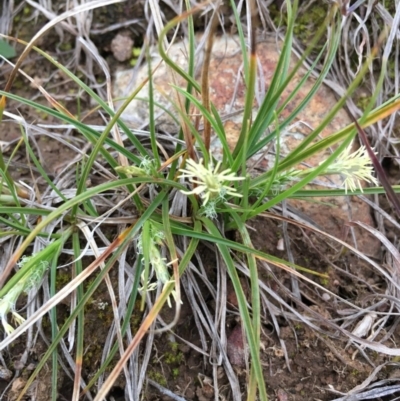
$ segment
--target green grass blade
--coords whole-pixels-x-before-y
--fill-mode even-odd
[[[78,399],[79,395],[81,377],[82,373],[82,369],[84,349],[84,325],[85,321],[84,308],[80,308],[77,316],[76,339],[75,369],[74,375],[74,383],[73,394],[72,399]],[[74,232],[72,238],[74,257],[73,270],[74,268],[74,276],[78,276],[82,271],[82,267],[81,248],[79,234],[78,232]],[[84,293],[83,288],[83,283],[77,287],[76,292],[77,303],[79,304],[80,301],[83,297]]]
[[[252,365],[257,380],[260,397],[261,400],[268,400],[262,369],[260,358],[260,344],[258,335],[255,333],[254,329],[247,305],[247,301],[236,269],[228,247],[217,242],[216,244],[226,265],[230,277],[238,300],[240,314],[246,333],[250,351]],[[213,237],[220,238],[221,235],[213,223],[208,219],[205,218],[201,220],[206,228]]]

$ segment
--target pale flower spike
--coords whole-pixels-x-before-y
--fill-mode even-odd
[[[211,164],[206,168],[203,164],[203,159],[200,159],[198,163],[191,159],[186,161],[186,169],[181,169],[181,174],[178,178],[188,178],[190,182],[198,186],[191,191],[180,191],[186,195],[195,194],[200,195],[203,201],[203,206],[205,206],[210,200],[219,198],[220,199],[224,199],[225,195],[240,197],[243,195],[237,193],[236,189],[229,186],[229,181],[235,181],[244,180],[246,177],[236,177],[234,173],[229,169],[223,171],[218,173],[221,163],[222,162],[218,162],[215,167]]]
[[[343,184],[347,193],[348,190],[353,191],[357,190],[358,188],[363,192],[361,181],[364,181],[378,186],[378,181],[373,175],[373,168],[371,160],[364,146],[362,146],[356,151],[350,154],[351,146],[349,146],[337,159],[337,160],[328,167],[324,174],[339,174],[343,176],[344,180]]]
[[[48,262],[44,260],[40,261],[7,292],[0,300],[0,320],[7,335],[10,335],[15,329],[8,323],[7,318],[8,313],[11,313],[14,321],[16,325],[24,324],[25,320],[21,315],[16,312],[16,303],[20,295],[24,292],[28,292],[39,285],[48,266]],[[20,268],[31,259],[33,255],[31,257],[23,256],[18,264]]]
[[[166,264],[167,259],[162,257],[159,247],[162,243],[162,239],[164,238],[164,234],[160,231],[157,230],[152,227],[151,232],[151,236],[150,240],[146,245],[149,249],[149,256],[150,262],[154,270],[157,279],[158,283],[152,283],[150,282],[147,283],[147,291],[152,291],[157,288],[159,283],[161,283],[164,289],[168,284],[176,282],[170,277],[168,269],[169,266],[178,260],[174,260]],[[143,242],[142,237],[140,237],[137,246],[138,250],[138,254],[143,254]],[[175,290],[174,289],[171,293],[177,303],[182,303],[181,299],[179,299]],[[168,306],[171,307],[171,301],[169,296],[167,299]],[[144,270],[141,277],[143,283],[144,279]],[[144,287],[143,287],[138,290],[143,291]]]
[[[16,312],[15,307],[18,298],[23,291],[24,287],[24,283],[20,281],[12,288],[10,290],[0,301],[0,314],[1,322],[5,331],[8,336],[15,330],[7,321],[7,315],[10,311],[12,313],[14,320],[17,324],[21,324],[26,320]]]

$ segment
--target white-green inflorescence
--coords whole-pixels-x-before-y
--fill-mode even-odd
[[[162,257],[160,250],[164,238],[164,234],[152,225],[150,228],[151,232],[150,239],[149,237],[144,245],[143,242],[143,235],[140,236],[137,245],[137,253],[143,255],[143,246],[148,247],[149,253],[149,261],[154,271],[155,275],[157,279],[157,283],[145,283],[144,271],[142,275],[142,281],[149,292],[153,290],[158,287],[158,283],[162,284],[164,287],[168,284],[175,281],[171,277],[169,271],[168,266],[174,262],[167,263],[167,259]],[[172,295],[174,296],[176,302],[178,302],[177,296],[175,291],[172,291]],[[168,305],[171,306],[170,298],[168,300]]]
[[[342,152],[340,156],[325,170],[324,174],[340,174],[344,179],[343,183],[346,193],[348,190],[353,191],[357,189],[363,190],[361,183],[363,181],[377,185],[378,185],[378,181],[373,175],[373,169],[372,162],[366,150],[365,146],[360,146],[360,148],[351,154],[351,147],[350,145],[346,150]]]
[[[228,196],[242,197],[242,195],[237,192],[236,189],[230,186],[232,181],[237,181],[244,180],[246,177],[238,177],[229,169],[219,172],[221,162],[218,162],[215,166],[211,163],[205,167],[201,158],[198,163],[189,158],[186,163],[186,169],[181,169],[179,178],[188,178],[191,183],[197,185],[192,191],[180,191],[186,195],[195,194],[200,195],[204,208],[209,204],[213,205],[215,210],[215,202],[222,201]]]
[[[19,297],[23,292],[27,293],[31,290],[38,287],[48,266],[48,261],[40,261],[25,274],[8,292],[0,301],[0,318],[5,331],[9,336],[15,329],[7,322],[7,316],[10,311],[17,326],[21,324],[26,320],[16,312],[16,303]],[[33,256],[23,256],[18,264],[21,269]]]
[[[352,146],[349,146],[340,154],[338,158],[323,171],[320,175],[341,175],[344,179],[343,184],[346,194],[349,190],[352,191],[359,189],[363,192],[362,181],[378,185],[378,181],[373,174],[373,167],[372,162],[364,146],[362,146],[356,151],[351,153]],[[298,170],[293,169],[284,172],[275,177],[270,189],[275,193],[283,191],[293,182],[297,181],[311,172],[314,168],[308,168],[310,169]]]
[[[144,176],[153,175],[155,174],[157,170],[155,166],[155,162],[149,158],[148,157],[144,157],[141,162],[139,167],[135,166],[116,166],[115,170],[124,174],[140,177]]]

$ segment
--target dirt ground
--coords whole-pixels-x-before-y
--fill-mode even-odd
[[[285,316],[285,311],[275,299],[268,299],[282,312],[275,315],[281,331],[277,333],[269,315],[264,316],[261,338],[262,346],[261,355],[269,399],[280,401],[330,401],[349,391],[364,381],[377,366],[390,361],[390,357],[369,350],[359,351],[339,333],[334,334],[330,326],[321,323],[319,331]],[[147,374],[148,378],[187,400],[207,401],[215,398],[212,386],[213,362],[186,344],[181,338],[201,348],[201,343],[190,306],[184,297],[179,321],[172,333],[156,337]],[[368,265],[355,256],[337,249],[326,239],[292,225],[289,230],[295,264],[329,275],[329,280],[320,282],[332,292],[357,305],[365,305],[369,296],[376,293],[372,290],[386,285],[374,273]],[[305,285],[302,289],[302,301],[309,309],[302,310],[287,290],[291,284],[290,275],[272,266],[270,271],[260,264],[259,274],[265,285],[274,289],[284,301],[300,312],[313,317],[313,310],[340,324],[343,317],[339,310],[344,306],[317,296],[315,290]],[[108,324],[99,324],[99,309],[94,305],[109,301],[106,285],[101,285],[93,296],[90,307],[85,311],[85,349],[83,378],[88,381],[99,367],[99,355],[109,330]],[[242,399],[246,399],[244,384],[246,380],[246,352],[240,322],[237,318],[237,303],[232,286],[228,281],[227,291],[228,307],[232,312],[227,323],[228,356],[242,382]],[[13,401],[48,345],[40,335],[37,344],[29,353],[29,359],[24,367],[18,366],[19,357],[24,351],[24,340],[15,342],[3,356],[12,372],[20,371],[20,378],[15,380],[7,395]],[[76,156],[68,146],[52,138],[39,135],[32,139],[32,146],[39,155],[44,168],[51,177]],[[282,223],[275,219],[260,216],[249,223],[254,233],[252,239],[256,248],[269,254],[284,258],[286,253],[276,248],[282,235]],[[39,192],[43,183],[24,150],[20,149],[11,160],[10,171],[14,179],[37,185]],[[6,122],[1,125],[0,140],[11,143],[4,155],[8,158],[21,136],[19,126]],[[124,64],[115,60],[110,49],[110,43],[116,32],[93,37],[112,69]],[[125,5],[122,11],[117,7],[103,10],[99,18],[128,19],[140,16],[136,8]],[[48,73],[48,63],[32,54],[24,66],[28,73],[41,79]],[[42,372],[36,386],[38,401],[48,400],[51,373],[49,364]],[[209,280],[215,279],[215,258],[208,248],[201,248],[200,252]],[[232,400],[230,386],[222,368],[217,367],[220,400]],[[60,371],[59,400],[70,400],[73,386],[72,379]],[[400,378],[400,368],[396,363],[382,368],[375,380]],[[14,87],[15,93],[30,98],[37,95],[36,90],[28,85],[23,78],[19,78]],[[145,395],[145,400],[174,400],[149,382]],[[31,121],[41,119],[35,112],[10,100],[7,110],[30,116]],[[40,46],[51,53],[59,40],[58,35],[47,35],[41,41]],[[123,379],[112,388],[109,399],[125,400]],[[58,74],[55,78],[60,96],[69,89],[68,79]],[[392,347],[400,345],[400,331],[397,327],[385,344]],[[393,183],[398,183],[398,166],[393,163],[388,166]],[[174,311],[166,307],[160,314],[166,322],[172,320]],[[141,44],[142,28],[130,33],[135,39],[135,46]],[[60,309],[58,316],[61,321],[69,313],[67,301]],[[64,105],[72,112],[76,111],[76,99],[64,101]],[[26,26],[26,33],[18,23],[20,39],[29,39],[31,33]],[[1,88],[10,71],[6,66],[0,73]],[[82,110],[90,110],[90,101],[82,97],[81,104]],[[399,234],[388,224],[389,239],[393,239]],[[205,289],[204,298],[213,310],[213,300]],[[8,381],[0,379],[0,394],[7,387]],[[384,263],[382,251],[375,255],[377,263]],[[395,400],[397,395],[392,394],[375,400]],[[111,280],[118,280],[116,272],[111,272]],[[64,43],[75,41],[67,34]],[[45,124],[52,124],[51,117],[46,117]],[[287,361],[281,346],[287,347]],[[49,324],[44,321],[44,331],[49,330]],[[139,321],[142,315],[138,309],[137,314]],[[107,321],[104,310],[101,317]],[[387,211],[391,214],[391,208],[387,204]],[[93,119],[93,125],[101,120]]]

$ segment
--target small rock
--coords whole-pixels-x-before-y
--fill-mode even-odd
[[[330,294],[326,293],[323,293],[322,295],[322,299],[327,302],[327,300],[328,302],[331,298]]]
[[[10,389],[8,398],[10,401],[14,401],[17,399],[20,392],[22,390],[26,383],[26,380],[25,380],[20,377],[18,378],[16,378],[12,383],[11,389]]]
[[[277,394],[277,401],[287,401],[289,400],[287,392],[283,391],[285,390],[279,389],[278,390],[276,396]]]
[[[228,338],[227,345],[227,352],[228,358],[231,364],[239,368],[245,368],[245,352],[244,347],[243,332],[240,324],[235,327],[231,333]]]
[[[201,381],[202,385],[202,386],[197,388],[196,390],[196,394],[198,398],[199,401],[208,401],[214,398],[214,389],[212,385],[212,379],[208,377],[205,376],[203,380]]]
[[[276,248],[277,250],[281,251],[285,250],[285,248],[284,239],[282,238],[281,237],[278,241]]]
[[[127,36],[121,34],[117,34],[113,39],[111,43],[111,50],[115,59],[116,59],[121,62],[125,61],[131,58],[132,56],[133,40]]]
[[[12,371],[2,366],[0,366],[0,379],[3,380],[9,381],[12,377]]]

